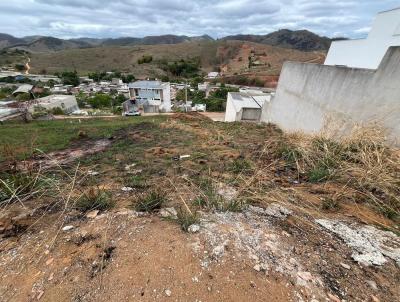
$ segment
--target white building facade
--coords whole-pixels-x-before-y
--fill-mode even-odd
[[[245,121],[249,121],[256,122],[260,121],[262,110],[265,103],[269,103],[271,99],[271,95],[262,93],[255,93],[228,92],[227,102],[225,116],[225,122]]]
[[[338,65],[358,68],[377,69],[390,46],[400,46],[400,8],[382,12],[377,15],[373,23],[370,33],[366,39],[353,40],[333,41],[325,61],[325,65]]]
[[[163,83],[159,81],[138,81],[129,84],[129,94],[131,102],[135,102],[139,109],[142,108],[146,112],[171,112],[171,102],[170,83]]]
[[[63,110],[65,114],[69,114],[75,111],[79,110],[78,104],[76,99],[74,95],[52,95],[45,97],[36,99],[32,101],[28,109],[29,112],[34,113],[35,109],[42,108],[46,110],[51,110],[57,108],[59,108]]]

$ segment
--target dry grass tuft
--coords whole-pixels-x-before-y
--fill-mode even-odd
[[[278,154],[289,164],[296,168],[299,174],[304,176],[309,182],[321,182],[334,179],[334,180],[358,191],[362,197],[376,207],[387,217],[393,219],[399,217],[400,209],[400,157],[398,152],[387,145],[385,132],[376,127],[366,127],[362,128],[356,128],[340,142],[323,135],[309,136],[299,133],[286,136],[279,148]]]

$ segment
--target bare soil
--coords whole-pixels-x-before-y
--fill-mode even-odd
[[[280,131],[272,126],[225,124],[214,122],[204,116],[178,114],[159,125],[147,122],[118,131],[108,145],[96,150],[98,144],[82,139],[86,144],[74,143],[68,150],[53,153],[49,163],[57,161],[65,164],[65,173],[74,174],[78,159],[80,176],[76,182],[76,190],[66,190],[62,199],[39,195],[22,203],[2,204],[0,219],[0,301],[319,301],[397,301],[400,294],[400,242],[395,234],[396,224],[375,211],[368,205],[350,198],[341,200],[340,207],[334,210],[322,210],[321,205],[325,198],[330,198],[343,188],[334,182],[312,184],[296,177],[295,172],[275,161],[272,151],[275,139],[279,139]],[[184,208],[184,202],[199,215],[199,232],[186,234],[172,218],[161,218],[158,210],[151,214],[135,212],[130,206],[141,196],[154,187],[163,189],[168,200],[162,207]],[[199,195],[198,178],[206,176],[216,181],[219,196],[225,200],[247,200],[247,206],[236,211],[218,211],[196,208],[194,201]],[[94,184],[108,190],[116,204],[113,209],[88,214],[79,212],[71,206],[80,193]],[[146,184],[128,191],[121,190],[126,184],[126,177],[139,176],[146,180]],[[244,159],[252,163],[252,171],[233,172],[231,164]],[[72,152],[79,154],[74,161],[64,162],[64,155]],[[176,156],[188,154],[192,157],[175,161]],[[384,261],[367,263],[365,257]],[[66,226],[73,226],[68,230],[62,230]],[[349,191],[346,196],[354,196]]]

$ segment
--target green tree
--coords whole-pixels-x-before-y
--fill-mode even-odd
[[[237,92],[240,90],[236,88],[228,88],[223,84],[222,83],[221,87],[214,92],[213,91],[212,95],[214,98],[218,98],[226,100],[228,92]]]
[[[67,85],[78,86],[80,82],[79,79],[78,75],[76,71],[70,72],[72,71],[65,71],[61,73],[61,78],[64,85]]]
[[[126,97],[124,95],[120,94],[116,96],[115,95],[114,101],[115,102],[113,102],[115,106],[119,106],[126,101]]]
[[[142,64],[151,63],[153,61],[153,57],[150,55],[143,55],[142,58],[140,58],[137,60],[138,64]]]
[[[126,74],[128,75],[122,75],[121,78],[124,83],[130,83],[134,81],[135,80],[135,76],[131,74]]]
[[[104,108],[111,107],[112,102],[112,98],[110,95],[98,93],[94,96],[90,98],[89,97],[88,103],[95,109],[99,109]]]
[[[81,108],[88,104],[88,99],[87,95],[85,95],[81,90],[76,96],[77,102],[79,107]]]
[[[25,70],[25,65],[23,64],[15,64],[15,68],[17,71],[21,71]]]
[[[27,101],[31,99],[31,94],[29,93],[20,93],[22,94],[18,94],[16,98],[19,101]]]

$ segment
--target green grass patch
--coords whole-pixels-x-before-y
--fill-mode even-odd
[[[179,209],[177,212],[177,221],[183,231],[188,232],[189,227],[194,224],[198,224],[200,221],[198,214],[196,212],[194,213],[190,213],[186,210]]]
[[[245,159],[235,159],[229,166],[229,170],[235,174],[245,173],[244,174],[251,172],[253,169],[252,164],[249,160]]]
[[[124,185],[128,187],[130,187],[138,189],[144,189],[148,187],[148,185],[144,176],[140,175],[131,175],[133,176],[129,176],[125,177],[124,181]]]
[[[57,150],[65,149],[72,141],[80,139],[79,133],[85,133],[87,138],[97,139],[110,137],[118,130],[147,121],[156,125],[167,118],[164,116],[157,116],[155,117],[145,117],[125,118],[121,117],[111,118],[73,119],[46,121],[34,121],[29,123],[25,123],[12,121],[0,126],[0,146],[7,146],[8,149],[14,150],[14,156],[20,159],[31,156],[36,148],[46,153]],[[5,149],[0,147],[0,162],[5,160],[7,155]]]
[[[135,210],[139,212],[153,212],[157,210],[161,209],[162,206],[167,200],[165,196],[165,193],[155,190],[154,190],[145,195],[140,197],[134,205],[133,205]]]
[[[312,169],[308,172],[308,180],[313,183],[317,183],[326,181],[330,178],[331,174],[330,170],[327,167],[320,165]]]
[[[114,207],[115,204],[112,199],[111,193],[105,190],[97,188],[91,188],[82,195],[76,203],[75,207],[82,212],[87,212],[93,210],[97,210],[102,211],[107,210]]]

